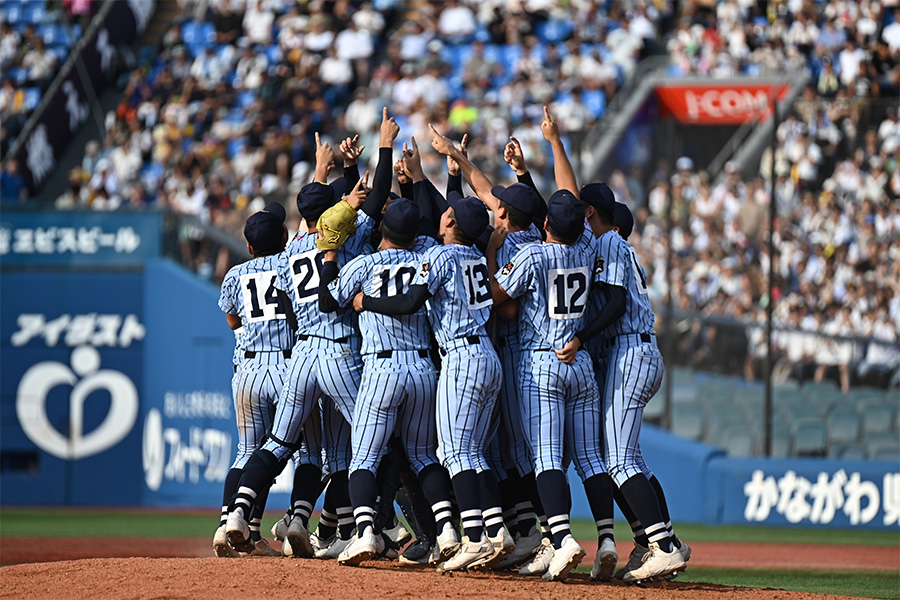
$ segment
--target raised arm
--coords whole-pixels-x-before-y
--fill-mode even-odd
[[[404,159],[402,158],[394,163],[394,173],[399,185],[400,191],[400,196],[408,199],[412,199],[413,193],[413,184],[406,168]]]
[[[383,110],[383,118],[380,131],[379,158],[375,173],[370,197],[362,208],[365,213],[377,222],[380,222],[383,208],[390,194],[393,165],[392,151],[393,143],[399,133],[399,126],[392,117],[388,118],[387,106]]]
[[[347,187],[351,188],[355,186],[359,178],[358,159],[366,146],[359,146],[359,134],[352,137],[348,137],[340,143],[337,155],[343,159],[343,174]]]
[[[446,196],[449,197],[452,192],[456,192],[463,197],[462,177],[459,165],[453,158],[448,156],[447,158],[448,172],[448,179],[447,183]],[[465,156],[467,156],[467,134],[464,134],[461,142],[457,145],[457,149]]]
[[[319,132],[315,132],[316,150],[316,163],[314,177],[314,181],[327,185],[328,176],[334,165],[335,154],[329,143],[321,141]]]
[[[543,228],[543,224],[546,217],[546,202],[543,196],[538,189],[526,165],[520,142],[514,137],[510,135],[510,141],[506,146],[504,150],[504,159],[516,174],[518,182],[529,186],[537,193],[541,200],[539,209],[533,216],[533,222],[540,232]]]
[[[541,125],[541,130],[544,137],[551,145],[554,162],[554,174],[557,188],[571,191],[577,197],[579,197],[579,190],[573,169],[561,140],[558,126],[553,120],[546,106],[543,106],[544,116]]]
[[[493,185],[489,179],[471,163],[467,157],[456,147],[450,139],[440,134],[432,124],[428,124],[434,136],[432,144],[435,150],[444,155],[450,157],[457,162],[463,175],[478,197],[491,211],[499,210],[499,200],[491,192]]]

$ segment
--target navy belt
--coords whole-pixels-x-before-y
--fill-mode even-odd
[[[472,336],[468,336],[457,338],[452,341],[461,340],[466,341],[468,345],[477,345],[481,343],[481,337],[473,335]],[[440,352],[441,356],[446,356],[447,352],[444,348],[440,348]]]
[[[244,358],[255,358],[259,352],[256,351],[244,351]],[[290,359],[292,354],[292,350],[290,349],[280,351],[285,359]],[[277,350],[272,352],[278,352]]]
[[[614,346],[618,337],[630,337],[634,335],[639,335],[640,341],[644,343],[650,343],[652,340],[652,336],[647,333],[642,333],[640,334],[621,334],[620,336],[616,336],[609,339],[604,343],[604,348],[610,348]]]
[[[394,352],[393,350],[384,350],[376,353],[376,358],[381,359],[387,359],[392,357]],[[413,350],[417,352],[420,358],[426,358],[429,356],[429,352],[423,349]]]
[[[299,341],[305,341],[311,338],[317,337],[321,339],[329,339],[324,337],[305,334],[300,334],[297,336]],[[335,343],[344,344],[349,341],[349,337],[342,337],[333,340]]]

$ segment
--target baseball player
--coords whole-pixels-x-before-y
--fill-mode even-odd
[[[274,289],[279,257],[287,241],[287,230],[284,225],[285,209],[278,203],[273,202],[249,217],[243,230],[252,259],[230,269],[223,280],[219,304],[236,336],[236,351],[232,386],[239,439],[237,456],[225,480],[222,515],[214,539],[214,549],[217,556],[236,556],[237,552],[228,545],[226,535],[227,506],[236,492],[243,468],[271,425],[277,399],[282,389],[295,336],[288,315],[289,300]],[[249,523],[250,542],[249,553],[255,556],[278,556],[260,534],[260,522],[265,502],[263,495],[256,499]]]
[[[533,466],[526,434],[522,425],[518,370],[520,352],[517,334],[516,300],[509,300],[496,309],[491,328],[504,373],[499,398],[499,428],[493,434],[487,453],[488,460],[499,479],[498,490],[503,512],[502,516],[514,537],[515,549],[496,568],[504,568],[517,565],[530,556],[541,543],[541,532],[536,526],[536,516],[533,504],[527,499],[526,486],[522,480],[533,480]],[[498,252],[498,263],[505,264],[518,251],[529,245],[543,242],[542,237],[534,223],[539,215],[547,215],[544,202],[532,185],[520,182],[507,187],[495,186],[469,161],[462,143],[447,155],[448,165],[452,170],[459,169],[479,197],[494,215],[495,225],[503,227],[509,232]],[[530,181],[518,141],[511,137],[512,141],[505,149],[505,157],[520,177]]]
[[[584,207],[570,191],[560,189],[549,198],[546,224],[547,243],[529,246],[519,252],[499,270],[492,251],[505,232],[501,230],[492,239],[488,253],[490,270],[497,273],[491,285],[496,303],[520,297],[519,341],[522,348],[519,376],[523,382],[523,422],[529,435],[541,501],[548,518],[553,547],[544,546],[541,553],[552,555],[542,576],[547,581],[561,580],[582,560],[585,552],[572,536],[569,526],[570,495],[564,469],[563,452],[567,449],[583,482],[606,472],[600,445],[600,396],[592,371],[592,363],[587,353],[577,353],[563,361],[557,354],[582,327],[590,289],[599,269],[593,248],[577,244],[584,230]]]
[[[616,577],[622,579],[626,573],[640,566],[640,562],[648,549],[649,541],[643,527],[617,487],[615,493],[616,502],[623,514],[629,522],[634,535],[635,547],[631,554],[628,564],[615,573]],[[673,543],[681,553],[686,564],[690,558],[691,548],[674,534],[664,492],[660,482],[643,460],[638,440],[636,448],[635,460],[653,487],[657,497],[662,515],[668,534],[672,537]],[[634,228],[634,218],[629,208],[623,203],[616,202],[614,212],[614,228],[623,239],[627,241]],[[677,574],[676,570],[664,577],[672,580]]]
[[[491,300],[485,258],[473,245],[488,227],[488,216],[484,205],[475,198],[450,199],[448,208],[441,218],[439,231],[444,243],[426,251],[407,294],[397,299],[359,295],[354,300],[354,308],[391,315],[412,314],[429,302],[428,319],[440,348],[442,363],[436,399],[438,452],[450,475],[460,512],[464,536],[461,543],[451,521],[452,515],[449,501],[433,507],[439,533],[437,544],[440,557],[447,559],[437,567],[444,572],[480,566],[511,551],[514,542],[503,528],[502,517],[485,528],[484,512],[500,515],[499,501],[495,506],[482,505],[482,483],[493,477],[484,458],[484,446],[501,379],[499,360],[486,334],[485,326],[490,314]],[[436,136],[433,145],[440,152],[445,144],[453,144],[432,129]]]
[[[613,499],[615,486],[608,473],[600,473],[583,481],[584,486],[598,533],[598,547],[591,573],[592,580],[608,580],[612,577],[618,558],[614,538],[614,516]],[[602,329],[595,329],[598,322],[611,323],[616,316],[611,312],[616,306],[608,306],[604,290],[596,289],[589,295],[585,323],[596,324],[590,338],[585,331],[579,334],[580,340],[585,346],[595,364],[594,371],[601,394],[605,386],[601,369],[595,368],[602,349]],[[553,156],[555,181],[559,190],[567,190],[579,197],[575,175],[561,139],[558,127],[545,105],[541,128],[543,137],[550,144]],[[591,226],[594,208],[588,206],[585,210],[585,227],[577,245],[587,248],[596,248],[595,236]],[[521,570],[526,573],[543,570],[548,560],[546,554],[538,553],[533,562]],[[572,352],[562,354],[561,358],[568,359]]]
[[[322,314],[316,301],[322,262],[321,247],[316,241],[318,229],[328,225],[319,218],[341,197],[341,179],[331,185],[325,183],[334,162],[334,152],[327,143],[321,143],[317,134],[317,160],[314,182],[303,187],[298,195],[298,210],[306,222],[308,231],[300,231],[286,248],[275,286],[288,294],[299,323],[298,340],[293,350],[286,383],[279,401],[272,428],[264,445],[253,454],[244,471],[237,494],[232,502],[225,532],[233,546],[247,536],[246,511],[255,498],[268,487],[300,440],[301,432],[321,395],[333,403],[347,422],[351,422],[361,371],[361,361],[358,354],[360,341],[353,311]],[[364,205],[367,195],[363,181],[359,180],[351,193],[334,207],[340,211],[343,207],[364,209],[355,225],[356,229],[338,253],[338,260],[343,263],[368,250],[370,234],[381,215],[380,199],[374,196]],[[309,540],[308,523],[310,513],[320,490],[321,472],[306,470],[306,480],[295,493],[294,515],[286,535],[295,556],[312,556],[314,552]],[[329,471],[333,476],[349,466],[349,427],[344,439],[325,443]],[[349,503],[349,498],[336,500],[337,507]]]
[[[579,195],[589,205],[588,218],[597,239],[597,251],[602,267],[598,277],[607,296],[602,317],[594,321],[583,337],[589,337],[604,330],[605,341],[599,367],[604,381],[604,446],[609,472],[620,492],[642,527],[648,543],[647,551],[638,562],[632,560],[621,577],[626,581],[636,582],[667,575],[684,567],[687,548],[683,551],[678,547],[663,515],[657,494],[644,471],[646,467],[640,457],[639,437],[643,408],[660,387],[664,366],[653,334],[654,316],[648,299],[645,275],[637,260],[634,250],[615,230],[615,202],[613,193],[604,183],[592,183],[582,188]],[[575,337],[563,351],[571,352],[581,346],[581,339]]]
[[[433,502],[449,500],[449,476],[437,462],[434,404],[437,376],[429,354],[431,337],[424,306],[415,313],[393,317],[371,312],[361,312],[362,353],[364,366],[352,429],[352,457],[350,467],[350,490],[357,530],[356,538],[338,557],[340,564],[356,565],[376,555],[377,538],[374,521],[377,499],[376,471],[391,435],[396,429],[414,471],[421,476],[423,489],[432,490],[431,477],[443,479],[444,494]],[[414,278],[424,251],[435,245],[433,237],[417,237],[420,226],[420,211],[415,202],[401,197],[390,202],[385,210],[381,226],[382,244],[379,252],[354,258],[337,273],[336,251],[326,253],[319,293],[320,308],[326,313],[351,304],[356,294],[363,292],[372,297],[394,299],[405,294]]]

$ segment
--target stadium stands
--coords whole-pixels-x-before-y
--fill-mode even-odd
[[[900,371],[900,124],[896,113],[900,52],[888,33],[895,15],[870,13],[873,3],[862,3],[856,12],[839,10],[845,3],[827,2],[778,4],[772,16],[734,2],[706,3],[654,4],[646,11],[626,2],[531,11],[495,3],[462,2],[471,14],[456,23],[442,23],[439,3],[385,1],[381,13],[368,4],[272,2],[255,11],[225,14],[214,1],[206,12],[186,14],[132,72],[105,138],[94,143],[57,207],[126,210],[164,209],[194,219],[174,232],[179,259],[216,283],[238,257],[203,235],[200,225],[226,230],[237,240],[247,213],[274,199],[292,207],[295,192],[309,177],[316,130],[331,142],[357,132],[368,147],[363,159],[373,168],[381,106],[389,106],[406,137],[426,140],[429,121],[456,139],[469,132],[469,155],[496,184],[515,180],[502,158],[503,145],[515,134],[539,188],[550,191],[553,169],[540,133],[541,104],[551,105],[577,161],[583,133],[604,117],[610,102],[643,56],[666,49],[674,75],[726,76],[808,68],[813,82],[779,127],[774,178],[779,213],[775,347],[786,381],[776,383],[773,454],[860,455],[892,450],[867,447],[869,435],[898,431],[896,386]],[[721,181],[690,160],[671,165],[642,163],[608,178],[617,198],[630,206],[637,217],[632,241],[645,268],[661,334],[669,295],[683,322],[666,368],[672,377],[672,428],[682,436],[724,445],[740,456],[762,452],[763,422],[759,329],[768,302],[765,212],[769,203],[770,158],[764,157],[757,177],[727,165]],[[3,45],[16,48],[12,58],[0,56],[8,83],[0,94],[0,111],[26,111],[41,95],[22,63],[25,49],[40,40],[52,54],[62,49],[81,33],[64,29],[40,0],[3,1]],[[736,352],[718,350],[716,332],[746,331],[746,351],[736,372],[723,366]],[[431,153],[422,154],[425,172],[441,188],[447,165]],[[829,43],[820,47],[805,40],[795,9]],[[648,405],[647,419],[663,418],[662,393]],[[674,228],[668,233],[664,208],[672,199]]]

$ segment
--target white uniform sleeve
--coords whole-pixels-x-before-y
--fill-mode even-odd
[[[629,247],[619,236],[615,231],[603,235],[599,240],[597,261],[594,269],[596,281],[625,288],[627,289],[627,283],[632,276],[632,265],[630,252],[627,251]]]
[[[540,250],[540,246],[534,245],[521,250],[506,264],[501,267],[495,278],[500,286],[510,298],[516,298],[534,289],[535,275],[536,255]]]

